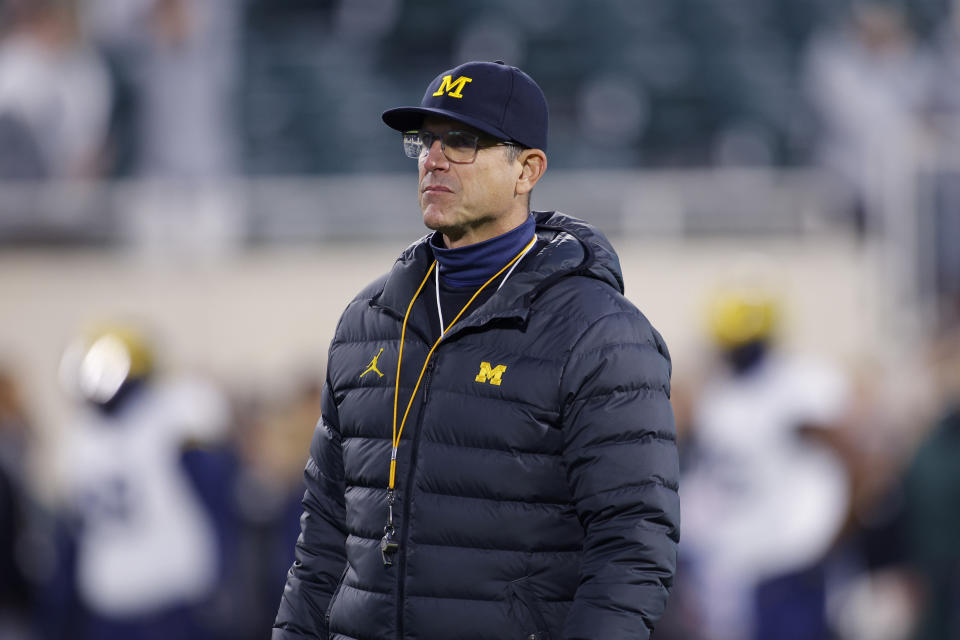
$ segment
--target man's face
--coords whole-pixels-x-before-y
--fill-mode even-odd
[[[509,230],[510,226],[501,230],[506,217],[516,215],[518,199],[515,188],[521,169],[519,162],[511,161],[506,146],[480,147],[474,162],[469,164],[452,163],[443,154],[440,141],[435,141],[427,154],[419,159],[419,200],[425,225],[431,229],[440,231],[450,244],[458,246],[484,240]],[[421,128],[438,135],[454,129],[480,133],[468,126],[449,119],[427,117]]]

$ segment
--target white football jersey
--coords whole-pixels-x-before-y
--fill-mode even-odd
[[[698,458],[681,483],[684,549],[694,559],[700,573],[696,578],[711,628],[729,630],[718,634],[717,638],[749,637],[749,614],[755,587],[760,580],[810,565],[827,551],[842,525],[849,499],[848,480],[841,461],[826,446],[811,441],[797,432],[800,426],[830,427],[841,420],[849,399],[848,383],[838,371],[811,361],[783,358],[772,354],[755,370],[743,376],[725,376],[710,383],[702,392],[695,413]]]

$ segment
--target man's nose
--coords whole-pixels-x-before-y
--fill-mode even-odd
[[[437,139],[432,142],[426,153],[424,160],[424,166],[429,170],[441,169],[447,166],[448,162],[443,152],[441,141]]]

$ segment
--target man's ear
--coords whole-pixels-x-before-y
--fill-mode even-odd
[[[515,189],[518,195],[529,194],[535,185],[546,171],[547,165],[547,158],[545,153],[539,149],[523,149],[517,159],[521,166],[521,171],[518,177]]]

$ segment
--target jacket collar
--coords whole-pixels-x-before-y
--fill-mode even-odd
[[[500,290],[482,305],[473,309],[453,327],[447,338],[466,328],[481,326],[496,319],[514,319],[525,323],[532,302],[540,293],[559,280],[570,275],[583,275],[603,280],[622,293],[623,285],[618,258],[606,238],[591,226],[581,221],[557,212],[534,212],[538,244],[523,266],[515,271]],[[402,320],[411,301],[434,259],[427,235],[410,245],[398,258],[385,281],[383,287],[370,301],[370,305],[384,310]],[[418,327],[419,332],[425,335],[429,333],[428,328]]]

